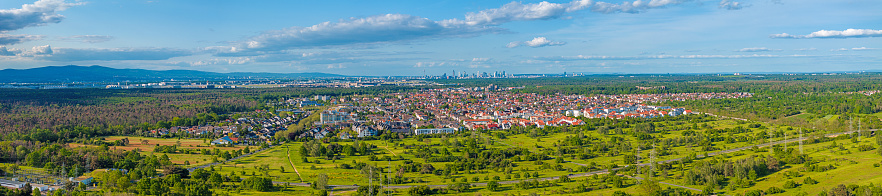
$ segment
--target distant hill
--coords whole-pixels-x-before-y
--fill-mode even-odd
[[[27,69],[8,69],[0,70],[0,82],[6,83],[15,82],[103,82],[126,81],[161,81],[174,79],[177,80],[206,80],[219,79],[242,78],[252,77],[257,78],[312,78],[335,77],[346,77],[341,75],[322,73],[257,73],[245,72],[221,73],[187,70],[173,70],[161,71],[138,69],[118,69],[94,65],[92,66],[83,66],[70,65],[66,66],[51,66]]]

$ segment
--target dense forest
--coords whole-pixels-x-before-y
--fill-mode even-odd
[[[0,133],[9,133],[28,134],[38,129],[48,130],[58,133],[66,133],[61,136],[69,137],[104,135],[125,135],[148,128],[145,124],[151,125],[161,122],[180,122],[172,126],[188,126],[199,125],[223,119],[211,119],[219,115],[263,109],[267,109],[266,102],[278,102],[286,98],[307,97],[314,95],[344,95],[385,93],[412,90],[412,88],[400,87],[377,87],[373,88],[341,89],[315,88],[276,88],[254,89],[138,89],[124,90],[90,89],[35,90],[25,89],[0,89]],[[175,118],[186,120],[181,122]]]
[[[519,92],[547,94],[561,93],[566,94],[581,94],[585,95],[598,94],[640,94],[673,93],[724,92],[779,93],[830,92],[852,92],[882,89],[882,82],[878,82],[882,77],[881,73],[862,73],[860,74],[828,75],[774,75],[722,76],[710,74],[696,75],[595,75],[577,77],[555,78],[507,78],[485,79],[435,80],[440,83],[479,87],[493,84],[503,87],[526,87]],[[644,90],[636,87],[665,87]]]

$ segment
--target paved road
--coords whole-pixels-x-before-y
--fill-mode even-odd
[[[786,143],[795,142],[808,139],[809,138],[792,138],[790,139],[742,147],[720,151],[707,153],[707,156],[713,156],[736,152],[749,149],[755,146],[759,148]],[[566,175],[570,178],[591,176],[592,175],[603,174],[609,171],[606,169],[602,170]],[[400,189],[410,188],[412,187],[421,185],[392,185],[385,188]],[[825,134],[824,136],[827,137],[853,133],[857,131],[848,131],[842,132]],[[330,185],[328,186],[343,188],[357,188],[359,185]],[[669,163],[681,160],[682,158],[677,158],[666,160],[656,162],[658,163]],[[555,180],[560,177],[546,177],[544,178],[536,178],[540,181]],[[514,181],[502,181],[497,183],[504,184],[512,184],[520,182],[520,180]],[[695,189],[674,184],[664,183],[663,184],[685,188],[692,190],[697,190]],[[289,184],[301,186],[309,186],[309,183],[289,183]],[[446,183],[441,185],[426,185],[430,187],[447,187]],[[486,186],[486,183],[470,183],[474,186]],[[624,169],[628,166],[611,169],[614,171]],[[651,163],[643,163],[638,166],[647,166]],[[705,154],[697,155],[698,158],[705,157]],[[279,184],[284,184],[288,182],[273,182]],[[875,131],[879,129],[867,130],[870,131]]]

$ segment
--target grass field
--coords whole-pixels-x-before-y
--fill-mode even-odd
[[[155,155],[157,156],[168,155],[172,163],[186,167],[192,167],[206,164],[212,162],[215,156],[211,155],[195,154],[167,153],[153,152],[154,148],[158,145],[170,146],[173,145],[179,145],[178,149],[207,149],[209,150],[218,149],[222,151],[234,151],[244,149],[246,146],[222,147],[210,146],[201,139],[168,139],[160,138],[138,137],[112,136],[103,138],[106,141],[110,142],[128,138],[130,143],[126,146],[111,146],[108,148],[129,151],[139,149],[142,155]],[[93,145],[86,145],[75,143],[69,143],[70,147],[96,147]],[[250,149],[258,149],[253,147]]]
[[[813,160],[818,161],[817,165],[835,165],[836,169],[823,172],[804,171],[804,164],[788,164],[779,171],[772,174],[759,178],[756,184],[748,188],[739,188],[735,190],[721,189],[716,190],[730,195],[743,194],[751,190],[766,190],[772,187],[782,188],[786,182],[791,180],[801,185],[795,188],[784,190],[787,191],[776,195],[794,195],[805,192],[812,196],[819,192],[828,190],[840,184],[852,184],[865,185],[870,183],[877,184],[882,183],[882,169],[873,165],[880,163],[882,157],[874,150],[859,152],[857,146],[863,144],[878,146],[873,143],[874,138],[864,138],[855,144],[848,140],[836,140],[837,144],[842,144],[845,150],[829,147],[833,141],[803,145],[804,152]],[[737,153],[733,153],[722,157],[728,160],[742,159],[751,156],[767,156],[770,152],[755,152],[747,150]],[[679,179],[679,172],[674,172],[669,179],[662,181],[699,189],[705,188],[699,185],[688,185],[683,181]],[[803,184],[803,180],[808,177],[817,180],[818,184]],[[791,143],[788,147],[798,153],[798,142]],[[786,176],[786,172],[799,172],[800,177]]]
[[[214,167],[215,171],[219,171],[223,174],[235,173],[243,178],[253,175],[262,176],[260,167],[265,166],[270,169],[265,172],[276,182],[314,182],[319,174],[328,174],[329,184],[340,185],[366,185],[368,181],[365,175],[355,169],[343,169],[338,166],[343,163],[352,165],[356,162],[374,165],[383,170],[381,175],[389,173],[388,167],[395,168],[405,164],[405,160],[421,163],[427,163],[423,159],[415,157],[412,150],[403,146],[421,145],[439,149],[444,148],[453,149],[442,144],[442,139],[436,138],[421,141],[411,138],[389,142],[379,140],[359,141],[374,145],[374,155],[381,160],[370,161],[367,156],[344,156],[337,160],[325,160],[324,158],[308,157],[309,162],[303,163],[299,150],[302,142],[290,142],[242,159]],[[791,195],[802,192],[813,193],[829,189],[841,183],[882,183],[882,170],[875,166],[881,159],[874,151],[857,152],[856,146],[860,144],[871,144],[871,138],[865,138],[858,144],[854,144],[847,140],[836,140],[844,146],[845,150],[828,148],[831,142],[804,145],[805,152],[815,160],[820,160],[820,165],[832,164],[836,165],[836,170],[825,172],[803,172],[801,164],[790,164],[775,173],[762,177],[750,188],[731,190],[722,190],[726,194],[734,195],[751,190],[765,190],[773,186],[781,188],[788,179],[802,184],[804,177],[811,177],[821,183],[810,185],[802,185],[796,188],[788,189],[781,195]],[[399,185],[453,184],[467,178],[467,183],[486,183],[496,175],[502,181],[533,179],[522,176],[507,178],[502,171],[480,170],[467,172],[458,172],[448,177],[444,176],[406,172],[403,176],[418,181]],[[534,152],[548,152],[568,136],[573,137],[572,133],[557,133],[536,137],[530,137],[525,134],[510,135],[504,138],[498,138],[489,134],[482,134],[481,138],[491,138],[495,142],[485,147],[505,149],[514,146],[526,148]],[[588,183],[589,178],[573,178],[574,182],[560,183],[556,186],[531,189],[519,189],[510,184],[502,185],[502,191],[495,192],[487,190],[482,186],[473,188],[469,192],[452,194],[511,195],[537,193],[541,195],[569,191],[581,184]],[[680,146],[671,148],[672,155],[656,157],[656,161],[683,157],[691,153],[699,154],[769,142],[765,139],[733,142],[715,141],[710,144],[719,150],[703,151],[697,147]],[[554,177],[581,172],[575,171],[543,169],[536,161],[518,161],[512,168],[514,173],[540,173],[540,178]],[[563,157],[567,162],[561,164],[564,168],[575,169],[583,164],[594,163],[600,165],[611,164],[624,165],[623,154],[613,156],[604,156],[583,160]],[[677,123],[661,122],[659,127],[667,127],[668,132],[653,134],[658,138],[672,138],[679,137],[690,127],[696,126],[697,123]],[[703,128],[694,131],[700,132],[712,129],[722,129],[738,127],[745,127],[748,123],[731,120],[718,120],[700,123]],[[578,194],[582,195],[610,195],[617,190],[639,195],[640,190],[634,185],[617,189],[606,188]],[[704,159],[740,159],[753,155],[763,155],[769,152],[755,152],[746,150],[739,152]],[[763,127],[747,128],[745,132],[725,137],[764,135],[769,124],[759,123]],[[584,136],[593,138],[624,137],[625,141],[634,142],[639,140],[629,135],[602,135],[595,132],[583,131]],[[679,172],[671,172],[667,178],[658,178],[663,182],[684,185]],[[312,189],[300,187],[282,194],[311,194]],[[790,179],[782,174],[789,171],[799,171],[804,176]],[[776,127],[776,130],[788,131],[791,139],[798,131],[787,127]],[[406,195],[406,189],[396,189],[394,195]],[[451,137],[447,141],[457,140],[462,141],[468,137]],[[264,195],[264,193],[242,192],[241,195]],[[437,168],[443,168],[446,162],[432,163]],[[353,141],[335,142],[341,145],[353,145]],[[704,189],[701,185],[686,185],[696,189]],[[642,157],[649,157],[649,150],[640,153]],[[543,160],[541,163],[556,164],[553,160]],[[291,166],[292,162],[298,168],[299,176]],[[392,161],[382,160],[385,156],[394,157]],[[451,151],[454,156],[462,154]],[[794,143],[788,147],[797,148]],[[692,167],[688,164],[686,170]]]
[[[143,151],[148,151],[152,152],[156,145],[166,145],[166,146],[179,144],[179,148],[194,149],[212,149],[216,148],[222,150],[233,150],[244,149],[244,146],[224,147],[220,147],[212,146],[208,143],[211,140],[191,139],[168,139],[160,138],[138,137],[111,136],[103,139],[109,142],[120,140],[124,138],[129,138],[129,145],[121,147],[115,147],[118,149],[128,150],[139,149]],[[146,141],[146,143],[142,142]]]

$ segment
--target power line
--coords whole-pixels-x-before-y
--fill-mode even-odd
[[[799,146],[800,154],[804,154],[803,149],[803,131],[801,127],[799,130]]]

